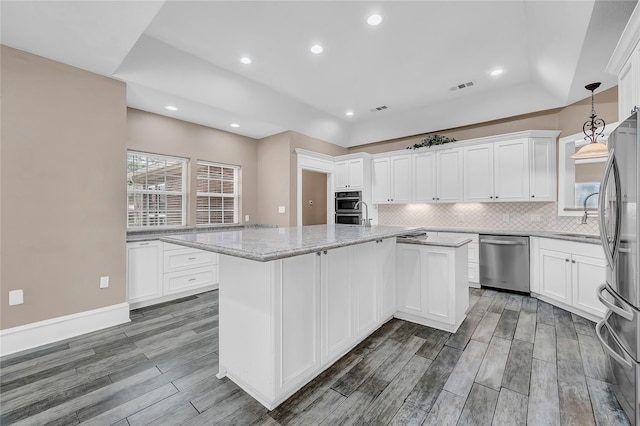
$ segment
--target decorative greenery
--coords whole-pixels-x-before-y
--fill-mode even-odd
[[[436,145],[441,145],[447,143],[454,142],[457,140],[454,138],[450,138],[436,134],[425,137],[418,145],[418,143],[411,146],[407,147],[407,149],[415,149],[423,147],[430,147]]]

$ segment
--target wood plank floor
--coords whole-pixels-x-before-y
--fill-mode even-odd
[[[317,425],[353,424],[408,425],[620,425],[629,424],[612,391],[611,366],[595,334],[594,323],[533,298],[487,290],[471,289],[469,316],[455,334],[392,319],[278,408],[269,412],[229,380],[215,378],[218,367],[218,291],[214,291],[131,312],[132,323],[1,358],[0,425],[69,425],[81,423],[100,425]]]

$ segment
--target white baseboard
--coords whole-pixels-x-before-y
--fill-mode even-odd
[[[0,331],[0,356],[3,356],[84,334],[117,325],[129,322],[129,304],[126,302],[97,309],[64,316],[28,324]]]

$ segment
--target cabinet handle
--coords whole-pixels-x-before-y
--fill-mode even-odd
[[[194,260],[198,257],[189,257],[188,260]]]
[[[197,279],[195,278],[192,278],[188,279],[189,282],[194,281]]]
[[[149,242],[144,242],[139,244],[140,246],[144,246],[149,245]]]

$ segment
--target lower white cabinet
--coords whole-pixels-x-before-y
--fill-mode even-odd
[[[162,297],[163,285],[162,279],[163,249],[162,242],[157,241],[148,241],[127,243],[127,300],[130,304],[136,304],[157,298]]]
[[[218,255],[212,252],[166,243],[156,240],[148,241],[127,243],[127,300],[132,309],[138,308],[209,290],[216,288],[218,281]]]
[[[411,244],[398,244],[396,249],[397,253],[397,310],[396,317],[414,322],[448,331],[455,332],[464,319],[469,302],[468,297],[468,283],[466,265],[467,253],[467,245],[456,248],[452,247],[434,246]]]
[[[591,319],[595,321],[603,318],[606,311],[605,307],[597,298],[597,288],[606,281],[606,262],[602,248],[599,244],[592,244],[542,238],[531,237],[531,291],[538,294],[540,298],[554,304]]]
[[[467,245],[468,249],[468,276],[469,286],[478,288],[480,287],[479,276],[479,234],[444,232],[436,232],[431,233],[440,237],[455,237],[459,238],[461,237],[470,238],[472,241]]]

